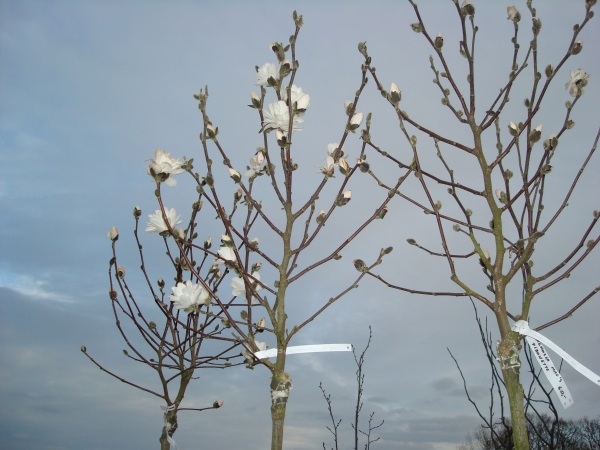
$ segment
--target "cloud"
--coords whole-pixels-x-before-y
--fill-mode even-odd
[[[36,279],[26,275],[17,275],[6,272],[0,272],[0,287],[7,288],[19,293],[36,299],[49,300],[61,302],[70,302],[73,300],[63,294],[58,294],[50,290],[50,282],[46,280]]]

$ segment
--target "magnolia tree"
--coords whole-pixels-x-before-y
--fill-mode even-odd
[[[399,191],[397,182],[387,183],[374,175],[375,182],[389,193],[389,197],[405,199],[414,209],[429,215],[436,237],[422,245],[410,237],[407,243],[447,262],[447,274],[458,289],[452,292],[418,290],[372,272],[367,273],[392,288],[415,294],[472,297],[488,307],[496,319],[500,336],[497,346],[497,355],[509,402],[515,449],[529,449],[524,403],[524,391],[520,381],[520,356],[522,335],[513,329],[513,321],[524,327],[535,306],[545,310],[546,305],[535,301],[558,283],[567,278],[592,252],[600,238],[594,230],[599,218],[599,211],[582,218],[579,236],[570,236],[572,248],[564,254],[553,252],[554,262],[545,260],[541,271],[533,267],[537,249],[556,248],[556,241],[545,237],[568,205],[583,172],[596,149],[598,137],[586,149],[572,148],[561,153],[558,142],[567,139],[575,123],[573,117],[590,76],[571,61],[583,50],[583,41],[578,37],[593,16],[594,0],[581,2],[582,22],[574,25],[571,40],[566,42],[556,64],[539,60],[538,51],[541,46],[542,22],[530,0],[524,15],[514,6],[508,6],[508,20],[514,30],[512,38],[512,58],[506,61],[507,80],[499,86],[499,94],[482,107],[475,70],[475,39],[478,32],[474,5],[468,0],[460,4],[455,0],[456,20],[461,36],[458,48],[446,49],[443,34],[429,31],[414,1],[409,0],[418,20],[410,26],[430,44],[433,55],[429,58],[435,86],[440,89],[442,106],[470,138],[458,141],[433,130],[429,124],[417,121],[401,107],[401,91],[393,82],[386,92],[364,42],[358,47],[365,59],[362,70],[369,73],[397,119],[404,145],[393,143],[393,150],[378,144],[367,128],[361,133],[369,153],[380,156],[401,170],[400,181],[409,180],[420,187],[421,194],[415,194],[408,181]],[[552,125],[543,128],[538,119],[546,104],[550,85],[566,82],[564,113],[552,112]],[[600,290],[591,285],[589,294],[572,302],[559,317],[534,329],[539,331],[567,318]],[[569,176],[572,181],[559,200],[548,196],[549,186]],[[531,26],[531,39],[521,48],[519,31],[525,13]],[[522,110],[508,108],[509,95],[527,92]],[[481,271],[486,289],[481,290],[471,274]],[[578,160],[579,170],[570,174],[564,161]],[[466,85],[455,77],[456,72],[467,73]],[[447,195],[452,205],[442,208],[441,195]],[[460,53],[464,67],[450,60]],[[433,151],[437,155],[439,164],[425,155]],[[519,295],[519,302],[511,301],[509,297]],[[411,133],[414,129],[424,140]]]
[[[143,274],[153,300],[161,314],[159,324],[148,318],[147,301],[138,302],[126,280],[126,270],[118,263],[116,246],[119,236],[119,230],[113,226],[106,235],[112,242],[112,257],[109,263],[109,295],[117,327],[129,350],[123,350],[124,355],[132,360],[145,365],[156,372],[160,388],[155,390],[125,379],[101,365],[88,352],[84,345],[80,350],[103,371],[129,385],[160,398],[165,402],[164,425],[160,438],[161,450],[167,450],[176,443],[172,437],[178,427],[178,411],[201,411],[221,408],[223,400],[216,400],[211,406],[200,408],[185,407],[181,405],[190,382],[198,369],[223,368],[241,364],[238,347],[240,343],[231,337],[223,335],[221,325],[222,311],[211,311],[209,291],[196,281],[199,272],[204,272],[203,280],[213,293],[217,291],[222,280],[220,270],[206,267],[207,253],[203,254],[202,260],[194,274],[183,261],[186,257],[193,260],[194,255],[192,247],[178,248],[173,258],[173,246],[170,242],[171,233],[194,233],[194,221],[201,203],[195,203],[189,224],[185,230],[172,228],[181,222],[173,209],[165,212],[165,217],[171,228],[170,233],[160,210],[150,216],[146,231],[159,233],[163,238],[174,273],[172,293],[166,300],[165,286],[166,282],[159,277],[155,287],[149,278],[138,233],[139,218],[143,212],[136,206],[133,211],[135,222],[134,232]],[[157,150],[154,159],[148,169],[149,173],[161,173],[165,169],[176,173],[179,164],[167,153]],[[131,328],[121,322],[123,318],[128,319],[133,329],[139,333],[141,340],[132,338]],[[175,185],[175,179],[166,179],[166,184]],[[144,343],[147,349],[142,349],[138,343]]]
[[[180,397],[166,401],[177,409],[193,370],[182,363],[194,364],[199,350],[195,340],[209,339],[221,341],[226,346],[204,364],[234,365],[228,351],[237,344],[247,367],[261,366],[268,370],[271,399],[272,449],[282,449],[286,408],[292,385],[292,377],[286,370],[286,351],[293,338],[336,301],[352,290],[374,265],[379,264],[392,247],[383,249],[370,266],[358,260],[353,263],[359,271],[341,292],[331,292],[319,307],[299,318],[288,318],[290,285],[302,282],[305,275],[341,258],[340,251],[350,244],[370,223],[385,216],[390,198],[385,194],[373,211],[363,213],[352,233],[339,237],[332,251],[315,259],[301,263],[300,257],[310,246],[323,241],[321,232],[332,215],[351,202],[352,193],[347,184],[355,174],[369,170],[364,154],[368,142],[364,141],[356,164],[352,168],[343,144],[364,122],[363,114],[357,111],[358,100],[367,82],[367,66],[363,69],[354,100],[346,102],[340,113],[346,115],[345,125],[339,131],[339,143],[322,143],[324,164],[318,169],[323,178],[308,196],[293,195],[294,180],[303,173],[293,159],[293,135],[302,130],[303,117],[310,106],[310,96],[295,84],[299,65],[296,55],[296,40],[304,19],[294,12],[295,31],[287,45],[277,42],[270,45],[278,62],[256,67],[260,94],[252,93],[250,106],[256,110],[256,125],[262,135],[262,144],[251,157],[246,170],[238,171],[219,139],[219,129],[209,118],[208,87],[195,96],[202,116],[201,151],[203,157],[201,173],[195,171],[196,158],[176,158],[158,149],[147,170],[156,184],[155,194],[160,208],[149,219],[146,231],[159,233],[164,240],[170,260],[176,275],[170,287],[169,303],[165,302],[163,290],[165,282],[159,280],[160,296],[148,281],[154,300],[167,319],[164,331],[158,331],[154,324],[140,323],[136,318],[138,308],[123,309],[161,357],[158,362],[142,360],[158,370],[164,358],[179,358],[175,368],[182,371]],[[163,185],[176,186],[176,176],[188,173],[196,185],[197,197],[192,206],[192,214],[185,228],[177,228],[181,222],[176,209],[167,207],[170,194],[163,191]],[[221,229],[220,247],[213,249],[211,237],[198,241],[197,226],[215,220],[215,214]],[[261,333],[273,335],[278,350],[272,360],[255,354],[268,348]],[[111,261],[111,268],[126,301],[129,294],[115,257]],[[263,205],[260,193],[269,188],[278,208]],[[184,339],[174,339],[167,350],[164,342],[175,330],[184,333]],[[324,187],[335,178],[335,194],[325,194]],[[267,236],[270,250],[261,248],[257,235]],[[260,276],[262,270],[275,277],[274,282]],[[111,299],[117,297],[111,281]],[[136,224],[141,212],[135,209]],[[217,327],[209,332],[207,328],[216,323]],[[367,116],[366,133],[370,129]]]

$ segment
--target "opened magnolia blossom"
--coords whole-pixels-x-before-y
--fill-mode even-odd
[[[590,75],[585,72],[580,68],[575,71],[570,71],[571,80],[566,83],[565,87],[569,92],[572,97],[578,97],[584,93],[583,87],[587,86],[587,80]]]
[[[304,93],[301,87],[292,84],[291,89],[291,96],[292,106],[297,110],[306,110],[310,105],[310,97],[308,94]],[[281,96],[282,100],[288,103],[287,93],[287,89],[281,89]]]
[[[257,152],[255,156],[251,158],[250,159],[250,168],[245,172],[244,177],[249,178],[255,175],[257,171],[259,171],[264,161],[264,156],[262,152]]]
[[[189,280],[184,283],[180,282],[175,286],[171,288],[173,293],[169,298],[172,303],[174,304],[175,308],[183,310],[187,313],[197,312],[199,307],[210,302],[210,296],[207,290],[201,284],[194,284]]]
[[[154,214],[148,215],[149,221],[145,230],[145,231],[150,232],[154,232],[161,233],[169,230],[163,218],[161,210],[156,210]],[[183,222],[179,220],[180,216],[177,215],[175,208],[169,209],[165,208],[165,214],[170,225],[172,229],[177,225]]]
[[[160,149],[156,149],[154,159],[147,159],[151,162],[147,169],[148,175],[152,176],[155,181],[163,182],[170,186],[175,186],[177,183],[173,176],[184,172],[180,159],[175,159],[169,155],[171,154]]]
[[[263,109],[264,120],[263,125],[263,130],[274,130],[281,129],[282,131],[287,133],[289,131],[290,117],[290,111],[285,101],[276,101],[269,104],[269,110]],[[303,129],[297,125],[304,122],[304,120],[296,114],[293,114],[292,125],[292,131],[299,131]]]
[[[234,277],[231,282],[232,292],[232,296],[239,296],[246,297],[246,289],[244,279],[240,277]],[[257,292],[263,289],[261,285],[250,278],[247,280],[252,284],[256,283],[256,287],[253,290]],[[260,281],[260,276],[259,272],[254,271],[251,276],[256,280]]]
[[[261,86],[269,86],[268,79],[273,78],[276,82],[279,77],[279,72],[277,68],[278,67],[271,63],[267,63],[257,70],[257,81],[254,85]]]

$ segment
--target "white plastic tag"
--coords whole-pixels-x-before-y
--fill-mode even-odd
[[[544,371],[546,376],[560,398],[564,408],[569,407],[573,402],[572,398],[564,381],[557,368],[555,367],[542,344],[544,344],[555,352],[574,368],[593,382],[600,386],[600,377],[577,361],[561,348],[549,339],[529,328],[528,321],[520,320],[513,324],[512,329],[520,334],[531,338],[531,341],[526,340]]]
[[[533,353],[559,398],[564,409],[565,409],[572,405],[574,401],[563,378],[547,353],[543,345],[535,339],[531,338],[530,339],[524,338]]]
[[[286,351],[286,355],[302,353],[323,352],[328,352],[351,351],[353,347],[349,344],[321,344],[319,345],[307,345],[288,347]],[[277,356],[278,349],[276,348],[266,350],[257,352],[254,355],[259,359],[269,358]]]

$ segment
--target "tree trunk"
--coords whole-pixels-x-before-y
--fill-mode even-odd
[[[527,424],[524,409],[524,391],[520,381],[520,368],[521,364],[519,356],[521,348],[519,336],[517,332],[509,331],[503,338],[498,347],[498,356],[507,392],[510,407],[513,442],[515,450],[530,450],[527,429]]]
[[[178,426],[177,419],[177,410],[171,411],[166,411],[166,418],[168,426],[168,431],[166,426],[164,426],[162,432],[161,436],[159,440],[161,446],[161,450],[170,450],[171,446],[169,442],[168,443],[168,438],[173,436]]]
[[[274,374],[271,380],[271,388],[272,404],[271,408],[272,426],[272,435],[271,450],[283,450],[283,445],[284,425],[287,402],[289,396],[289,392],[292,387],[292,381],[289,375],[286,372],[282,371]]]

